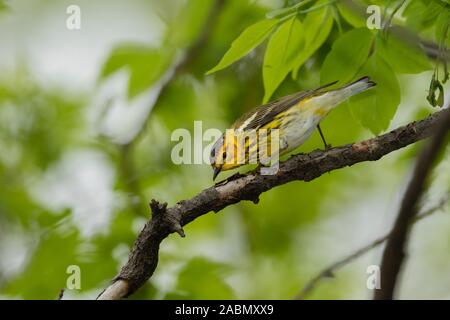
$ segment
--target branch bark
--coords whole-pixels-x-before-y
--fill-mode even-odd
[[[433,131],[433,138],[424,148],[419,156],[415,166],[412,178],[407,188],[397,217],[383,253],[381,267],[381,288],[375,291],[374,300],[392,300],[399,273],[405,257],[405,250],[408,239],[410,222],[413,220],[417,213],[417,204],[425,187],[426,179],[438,154],[445,143],[447,133],[450,129],[450,108],[440,112],[444,115],[436,125]]]
[[[327,172],[365,161],[376,161],[385,155],[430,136],[435,126],[448,111],[444,110],[435,113],[424,120],[414,122],[385,134],[362,142],[332,148],[325,151],[317,150],[307,154],[298,154],[281,163],[279,170],[276,175],[259,175],[256,170],[245,174],[237,174],[226,180],[204,190],[192,198],[181,201],[168,209],[166,204],[161,204],[154,200],[151,201],[152,217],[146,224],[136,240],[127,262],[122,268],[119,274],[113,279],[112,284],[99,295],[98,299],[121,299],[131,294],[144,284],[152,275],[158,263],[158,255],[160,244],[169,234],[176,232],[183,237],[184,233],[182,226],[211,211],[217,212],[228,206],[244,200],[249,200],[257,203],[260,194],[280,185],[297,180],[310,181]]]

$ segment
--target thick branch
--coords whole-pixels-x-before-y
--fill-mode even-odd
[[[327,172],[365,161],[375,161],[387,154],[430,136],[434,127],[447,111],[440,111],[423,120],[411,123],[383,135],[364,141],[330,149],[325,151],[317,150],[307,154],[298,154],[281,163],[277,174],[264,176],[260,175],[255,171],[242,175],[235,175],[228,179],[204,190],[189,200],[184,200],[169,208],[154,201],[151,204],[153,215],[139,235],[130,254],[128,262],[124,265],[118,276],[113,280],[113,284],[100,294],[99,299],[119,299],[127,296],[132,293],[145,283],[152,275],[157,266],[160,243],[171,233],[176,232],[184,236],[182,227],[197,218],[211,211],[217,212],[230,205],[246,200],[257,202],[260,194],[282,184],[297,180],[310,181]]]
[[[445,144],[447,132],[450,128],[450,109],[441,112],[443,115],[433,131],[433,138],[425,147],[420,154],[415,166],[412,178],[408,186],[402,201],[401,207],[387,243],[382,257],[381,270],[381,289],[375,291],[374,299],[378,300],[385,299],[392,299],[393,297],[399,273],[403,263],[409,230],[409,224],[413,220],[417,213],[417,204],[425,187],[426,179],[440,150]]]

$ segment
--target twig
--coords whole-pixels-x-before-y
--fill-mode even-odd
[[[339,269],[373,249],[377,247],[386,241],[389,237],[391,233],[388,233],[383,236],[378,238],[370,243],[362,247],[357,250],[334,263],[325,268],[310,280],[298,294],[294,299],[299,299],[297,300],[305,299],[306,296],[310,294],[313,289],[318,285],[321,280],[327,278],[334,277],[334,273]],[[410,223],[413,224],[421,220],[437,211],[442,209],[448,202],[450,197],[450,194],[449,194],[441,200],[438,204],[418,215],[415,220]]]
[[[405,257],[405,249],[408,241],[409,227],[410,223],[417,214],[417,204],[425,187],[426,179],[439,152],[445,144],[447,131],[450,130],[450,109],[446,108],[442,113],[442,117],[433,130],[433,137],[430,141],[424,148],[418,158],[414,169],[412,178],[404,195],[398,215],[383,253],[381,267],[381,288],[375,291],[374,299],[379,300],[392,299],[393,297],[399,273]]]
[[[158,263],[158,255],[160,244],[170,233],[177,232],[183,236],[182,226],[211,211],[217,212],[226,207],[244,200],[257,202],[260,194],[280,185],[299,180],[310,181],[319,177],[324,173],[365,161],[376,161],[385,155],[430,136],[435,126],[446,113],[447,109],[435,113],[423,120],[411,123],[380,136],[361,142],[333,148],[324,151],[316,150],[307,154],[298,154],[281,163],[278,172],[274,175],[260,175],[255,171],[235,176],[204,190],[189,200],[182,200],[174,206],[169,208],[155,201],[151,204],[153,215],[138,236],[136,240],[127,262],[106,290],[100,294],[99,299],[119,299],[130,295],[145,283],[152,275]]]

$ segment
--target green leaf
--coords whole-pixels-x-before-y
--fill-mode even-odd
[[[392,69],[379,54],[373,54],[358,73],[356,77],[367,75],[378,85],[373,88],[350,98],[349,103],[352,114],[365,128],[369,129],[372,133],[377,134],[387,129],[395,113],[400,102],[400,86],[396,76]]]
[[[145,55],[135,57],[135,60],[130,63],[131,73],[128,88],[128,92],[129,98],[132,98],[146,90],[146,89],[159,80],[164,73],[169,67],[172,60],[169,52],[158,49],[149,50]]]
[[[225,54],[217,65],[207,72],[206,74],[211,74],[217,71],[225,68],[246,55],[253,49],[261,43],[269,34],[278,23],[278,19],[269,19],[260,21],[252,25],[243,31],[238,38],[233,41],[229,50]]]
[[[435,28],[435,39],[437,43],[445,43],[445,37],[448,37],[447,40],[450,40],[450,9],[449,9],[442,11],[439,15],[436,21]]]
[[[327,8],[326,10],[313,11],[308,14],[303,22],[304,41],[305,43],[300,52],[296,58],[294,64],[293,74],[293,78],[296,79],[298,74],[299,70],[306,60],[313,55],[315,51],[321,47],[328,37],[331,31],[333,24],[333,16]]]
[[[264,103],[268,101],[276,89],[281,83],[292,69],[296,58],[304,45],[303,25],[295,16],[284,22],[273,35],[269,41],[264,57],[263,70],[263,79],[265,91]]]
[[[129,64],[138,53],[147,52],[148,48],[142,45],[138,44],[124,44],[119,46],[118,46],[111,51],[108,57],[101,70],[100,79],[104,79],[120,69],[129,65]]]
[[[112,50],[110,55],[103,67],[100,78],[103,79],[122,68],[127,67],[130,73],[130,77],[128,87],[128,95],[131,98],[143,92],[158,80],[159,80],[170,65],[173,55],[172,51],[168,49],[165,50],[153,48],[138,44],[128,44],[119,46]]]
[[[422,15],[424,23],[430,26],[434,24],[439,14],[445,10],[445,7],[443,3],[439,1],[435,1],[431,0],[428,4],[426,8],[423,12]]]
[[[389,32],[386,36],[380,35],[377,39],[376,46],[377,50],[386,61],[388,61],[395,71],[399,73],[414,74],[422,72],[431,69],[432,67],[417,38],[401,33],[400,29],[393,32]]]
[[[410,1],[403,12],[403,14],[406,18],[407,25],[408,25],[418,30],[423,31],[434,25],[439,14],[444,10],[445,10],[443,2],[432,0],[421,1],[419,0],[413,0],[415,1]]]
[[[355,78],[355,75],[368,58],[374,38],[372,33],[367,28],[360,28],[347,32],[335,41],[330,52],[327,56],[322,66],[320,77],[321,77],[321,85],[335,81],[339,81],[341,83],[346,83]]]
[[[423,2],[419,1],[410,1],[405,8],[402,14],[406,19],[406,23],[407,25],[416,29],[420,29],[422,28],[423,20],[423,13],[426,9],[426,5]]]
[[[366,27],[366,21],[365,16],[367,15],[364,11],[359,12],[358,13],[356,9],[352,8],[352,3],[346,0],[343,0],[336,3],[339,12],[344,19],[345,20],[352,26],[356,28]]]

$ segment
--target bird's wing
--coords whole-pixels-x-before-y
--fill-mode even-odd
[[[337,81],[325,85],[313,90],[304,91],[289,95],[278,99],[261,106],[245,114],[239,119],[235,123],[245,124],[245,128],[238,128],[244,130],[249,130],[256,129],[264,125],[273,120],[275,116],[287,110],[291,107],[297,104],[299,101],[316,93],[322,89],[330,86],[336,83]],[[251,119],[246,125],[245,123],[245,119]]]

